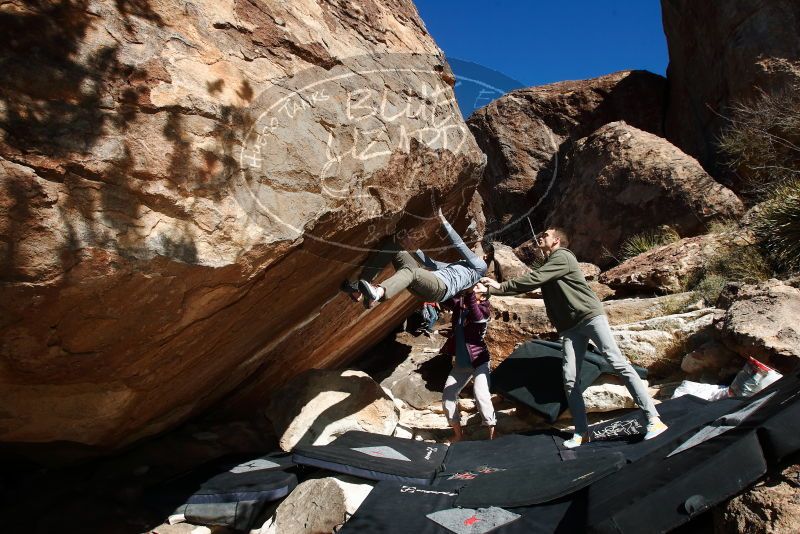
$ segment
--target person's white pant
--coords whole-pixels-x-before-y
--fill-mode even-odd
[[[443,407],[449,423],[460,422],[460,412],[458,402],[459,395],[463,388],[474,378],[473,388],[477,405],[484,425],[489,426],[496,426],[496,417],[489,389],[489,376],[490,370],[489,361],[476,368],[468,367],[469,368],[454,367],[449,374],[443,392]]]
[[[644,410],[649,420],[659,416],[653,400],[649,397],[646,387],[627,359],[622,354],[614,339],[605,315],[600,315],[583,322],[561,333],[563,345],[563,375],[565,391],[573,418],[576,433],[584,434],[589,430],[582,393],[577,383],[589,340],[595,344],[598,350],[607,360],[622,379],[638,406]]]

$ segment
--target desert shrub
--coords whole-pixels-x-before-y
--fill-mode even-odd
[[[753,229],[760,239],[760,244],[770,259],[779,271],[791,273],[800,271],[800,180],[792,180],[779,185],[764,203],[756,216]]]
[[[632,236],[625,240],[620,248],[619,255],[623,261],[627,260],[657,247],[680,240],[680,237],[676,231],[668,226],[662,226],[656,229],[646,231]]]
[[[700,297],[700,295],[693,293],[683,293],[666,296],[662,301],[661,306],[661,310],[664,315],[672,315],[686,312]]]
[[[800,92],[795,87],[784,91],[770,94],[762,92],[755,99],[733,105],[727,114],[728,124],[723,130],[718,141],[718,146],[725,163],[743,182],[747,191],[759,198],[769,195],[774,186],[800,177]]]
[[[750,245],[732,244],[708,260],[703,270],[699,272],[687,282],[687,290],[693,291],[696,296],[702,298],[708,304],[714,304],[726,283],[732,281],[754,284],[769,279],[773,274],[770,264],[761,252],[758,245]]]
[[[712,274],[707,274],[694,286],[693,290],[696,296],[703,299],[706,304],[712,305],[716,302],[724,287],[727,281],[722,275],[710,273]]]
[[[706,275],[713,274],[721,276],[727,280],[748,283],[755,283],[769,279],[773,273],[767,260],[756,245],[731,245],[708,262],[705,271]]]
[[[724,218],[722,219],[717,219],[710,221],[707,225],[708,233],[717,234],[734,234],[740,231],[741,227],[737,220],[730,218]]]

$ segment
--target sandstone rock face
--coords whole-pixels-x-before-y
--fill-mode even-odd
[[[599,275],[601,274],[601,270],[598,266],[591,263],[583,262],[579,262],[579,267],[582,273],[587,281],[595,281],[599,280]]]
[[[342,524],[353,514],[370,492],[374,484],[361,479],[339,475],[331,477],[317,478],[305,481],[298,485],[287,498],[278,505],[273,518],[259,530],[263,534],[314,534],[324,532],[334,532],[336,527]]]
[[[543,219],[540,207],[531,209],[547,196],[554,182],[561,179],[563,153],[569,142],[585,136],[605,124],[613,121],[624,120],[642,129],[661,135],[666,84],[663,77],[644,71],[625,71],[587,80],[569,81],[512,91],[473,113],[467,122],[489,161],[480,190],[486,204],[485,211],[489,220],[489,230],[513,237],[530,236],[530,228],[524,216],[530,214],[534,223]]]
[[[498,242],[494,242],[494,270],[495,278],[500,282],[510,280],[528,273],[530,270],[527,265],[520,260],[516,255],[513,248]]]
[[[800,4],[792,0],[705,2],[689,0],[662,0],[662,17],[669,50],[669,101],[666,117],[666,137],[687,153],[697,158],[704,167],[715,175],[720,163],[716,151],[716,141],[726,121],[726,112],[733,103],[756,96],[759,89],[766,91],[786,90],[800,82],[800,43],[797,39],[797,28],[800,23]]]
[[[489,324],[486,341],[490,351],[493,365],[497,365],[509,355],[518,344],[536,338],[554,340],[558,337],[547,317],[543,300],[514,297],[492,297],[490,301],[492,305],[493,314]],[[619,325],[637,323],[672,314],[676,303],[686,304],[692,296],[689,292],[684,294],[649,298],[634,298],[614,300],[604,302],[604,308],[611,325]]]
[[[649,298],[630,298],[613,300],[604,303],[605,310],[611,325],[627,324],[667,315],[671,315],[678,311],[686,311],[686,307],[691,307],[691,303],[694,299],[694,295],[690,292]]]
[[[800,315],[800,284],[797,279],[788,283],[772,279],[757,285],[749,285],[739,288],[734,301],[726,311],[720,312],[714,323],[716,333],[728,348],[745,357],[751,356],[783,372],[789,371],[796,366],[800,355],[800,327],[797,319]]]
[[[709,259],[721,252],[729,241],[729,237],[721,234],[707,234],[701,236],[686,238],[653,249],[628,260],[600,275],[601,282],[616,290],[634,293],[644,292],[677,293],[685,287],[688,280],[699,273],[706,265]]]
[[[610,263],[606,251],[616,253],[625,239],[637,233],[665,224],[671,225],[680,235],[689,236],[704,232],[706,222],[718,218],[732,218],[743,213],[743,205],[733,192],[714,181],[697,162],[663,139],[622,122],[615,122],[604,126],[576,144],[571,163],[572,173],[544,226],[563,226],[569,237],[569,248],[582,260],[605,266]]]
[[[299,444],[326,445],[338,436],[350,430],[361,430],[390,436],[398,422],[398,411],[391,397],[368,375],[360,371],[332,371],[311,369],[297,376],[279,390],[275,391],[265,415],[273,424],[280,438],[279,444],[283,450],[289,451]]]
[[[457,228],[464,230],[467,204],[485,163],[455,104],[450,70],[409,0],[371,0],[355,7],[304,0],[293,2],[126,2],[82,1],[54,3],[5,2],[0,8],[2,74],[0,81],[0,403],[3,407],[0,442],[61,442],[112,448],[170,428],[228,397],[228,411],[247,411],[263,403],[270,390],[307,368],[341,365],[389,332],[409,311],[413,301],[406,295],[367,314],[336,291],[342,279],[353,274],[380,237],[396,230],[414,230],[422,247],[441,244],[416,217],[430,216],[432,189]]]
[[[714,510],[715,532],[734,532],[744,534],[780,534],[800,531],[800,489],[797,484],[800,477],[800,464],[795,464],[784,469],[779,475],[768,481],[759,483]]]
[[[714,314],[712,307],[690,312],[654,318],[630,324],[612,325],[611,329],[619,347],[623,353],[632,363],[646,368],[655,376],[665,376],[678,369],[684,354],[690,350],[692,344],[707,340],[707,331],[711,325]]]
[[[492,314],[485,339],[491,355],[492,365],[495,366],[508,357],[517,345],[532,338],[555,339],[555,332],[547,317],[543,301],[539,299],[532,299],[516,297],[492,297],[490,301],[492,306]]]

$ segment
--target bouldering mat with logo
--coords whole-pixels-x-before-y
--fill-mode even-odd
[[[447,451],[447,444],[431,443],[358,431],[351,431],[340,436],[332,443],[322,446],[299,446],[294,449],[293,459],[297,464],[314,466],[341,473],[353,475],[372,480],[391,480],[416,484],[430,484],[434,477],[441,467]]]

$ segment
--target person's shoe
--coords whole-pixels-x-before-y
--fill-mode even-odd
[[[384,291],[380,286],[374,286],[365,280],[358,280],[358,288],[363,297],[363,304],[366,309],[373,308],[380,300],[383,295]]]
[[[345,279],[340,286],[340,290],[349,296],[352,301],[357,302],[361,301],[362,297],[361,293],[359,290],[357,282],[353,282]]]
[[[563,441],[563,446],[570,449],[578,447],[583,444],[589,442],[590,440],[589,434],[583,435],[575,433],[571,439]]]
[[[646,433],[643,440],[648,440],[652,439],[656,437],[668,429],[668,426],[659,419],[649,422],[646,428]]]

